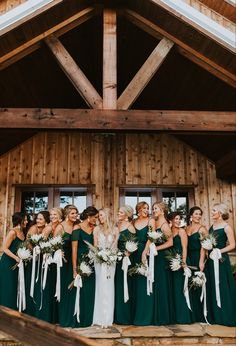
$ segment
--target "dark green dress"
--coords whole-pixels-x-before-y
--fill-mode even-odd
[[[173,298],[172,291],[171,272],[169,268],[169,262],[166,258],[167,254],[167,250],[159,250],[157,256],[155,256],[154,269],[154,280],[153,286],[154,304],[154,308],[153,325],[169,325],[174,323],[174,317]],[[159,228],[155,231],[162,232],[161,228]]]
[[[115,306],[114,319],[114,323],[119,324],[125,325],[129,325],[133,324],[133,278],[128,275],[127,279],[128,285],[129,299],[125,304],[124,299],[124,279],[123,277],[124,273],[122,269],[122,261],[118,261],[116,265],[115,282]],[[134,235],[127,229],[126,229],[119,233],[118,247],[120,251],[125,251],[125,246],[126,240],[130,238],[130,234]],[[133,254],[129,257],[132,264],[133,262]]]
[[[181,269],[177,271],[172,271],[173,297],[174,301],[175,319],[175,323],[180,324],[187,324],[192,323],[191,312],[187,305],[185,297],[183,293],[184,281],[185,278],[183,269]],[[179,235],[177,234],[173,239],[173,248],[174,252],[179,254],[182,255],[182,248],[181,239]]]
[[[3,253],[0,262],[0,305],[1,305],[17,310],[17,297],[18,277],[18,267],[14,270],[11,268],[17,263],[14,259]],[[16,237],[12,242],[9,249],[12,253],[16,254],[19,247],[23,242],[20,238]]]
[[[194,266],[198,268],[197,270],[199,271],[199,265],[201,246],[200,239],[200,235],[199,231],[196,232],[188,236],[188,252],[189,264],[190,266]],[[193,322],[205,322],[205,320],[203,312],[203,302],[202,304],[200,300],[201,292],[201,288],[193,289],[193,287],[190,291],[190,295],[192,311],[192,318]]]
[[[25,313],[32,316],[35,316],[35,311],[36,307],[35,303],[33,299],[30,295],[31,278],[32,266],[32,261],[30,261],[25,267],[25,283],[26,301],[26,308],[24,312]],[[36,276],[37,274],[37,263],[36,265]]]
[[[73,315],[74,311],[76,288],[68,289],[69,284],[73,281],[72,258],[71,253],[72,255],[72,250],[71,243],[72,235],[66,232],[65,232],[63,236],[63,240],[64,242],[63,246],[64,256],[66,262],[63,261],[63,266],[61,269],[61,298],[58,304],[58,316],[59,324],[63,327],[73,327],[76,323],[75,319]]]
[[[92,325],[93,319],[93,315],[95,295],[95,276],[94,271],[90,276],[81,278],[83,285],[80,291],[80,323],[78,323],[75,315],[74,318],[75,324],[71,327],[87,327]],[[72,237],[72,241],[78,241],[78,251],[77,260],[79,261],[82,257],[84,255],[88,253],[88,247],[84,240],[85,240],[93,245],[93,233],[89,234],[82,230],[83,229],[73,230]]]
[[[210,286],[211,294],[207,298],[209,302],[211,308],[213,323],[228,326],[236,326],[236,286],[233,277],[229,257],[227,253],[222,253],[222,261],[219,262],[219,272],[220,288],[221,308],[218,307],[216,301],[215,285],[214,264],[213,260],[208,259],[207,264],[209,275],[207,285]],[[210,234],[214,233],[216,236],[217,245],[216,247],[220,249],[226,247],[227,240],[227,236],[225,232],[224,228],[214,230],[212,226],[209,231]]]
[[[135,325],[151,325],[153,318],[153,294],[147,295],[147,278],[142,275],[135,275],[133,278],[133,312],[134,310],[133,323]],[[148,225],[141,229],[136,229],[136,235],[138,242],[138,250],[134,254],[134,264],[141,263],[141,257],[147,241]]]

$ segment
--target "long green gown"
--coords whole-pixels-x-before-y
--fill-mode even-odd
[[[159,250],[157,256],[155,256],[154,267],[154,281],[153,285],[154,305],[154,312],[153,325],[169,325],[174,323],[173,297],[172,292],[171,272],[169,268],[169,263],[166,258],[167,254],[167,250]],[[159,228],[155,231],[162,232],[161,228]]]
[[[192,323],[191,312],[187,305],[185,297],[183,293],[184,281],[185,278],[183,269],[179,269],[181,270],[171,272],[172,276],[173,292],[174,305],[175,315],[175,323],[180,324],[187,324]],[[179,235],[177,234],[173,239],[173,250],[177,253],[181,255],[182,255],[182,248],[181,239]]]
[[[82,278],[82,282],[83,286],[80,290],[80,324],[76,320],[76,316],[74,316],[75,320],[75,325],[72,325],[72,327],[87,327],[92,325],[93,319],[93,315],[95,295],[95,276],[94,271],[90,276]],[[88,245],[83,241],[85,240],[93,245],[93,233],[89,234],[85,232],[85,231],[81,229],[73,230],[72,237],[72,241],[78,241],[78,248],[77,261],[81,260],[82,256],[88,253]]]
[[[209,258],[207,262],[208,271],[209,275],[207,284],[211,290],[211,294],[207,298],[209,302],[211,308],[213,323],[228,326],[236,326],[236,286],[233,277],[229,257],[227,253],[222,253],[222,262],[220,259],[219,266],[220,295],[221,303],[221,308],[218,307],[216,301],[215,283],[214,266],[214,262]],[[208,233],[216,235],[216,239],[217,243],[216,247],[220,249],[226,247],[227,240],[227,236],[225,232],[224,228],[222,228],[215,230],[211,227]]]
[[[63,327],[70,327],[75,326],[76,322],[74,315],[73,317],[75,301],[76,288],[68,289],[69,284],[73,281],[72,258],[71,259],[72,250],[71,243],[72,235],[64,231],[63,238],[64,243],[63,245],[64,257],[66,262],[63,261],[63,266],[61,269],[61,298],[58,304],[58,316],[59,324]]]
[[[11,268],[17,263],[14,259],[3,253],[0,262],[0,305],[1,305],[17,310],[17,297],[18,277],[18,267],[14,270]],[[12,242],[9,249],[12,253],[16,254],[19,247],[23,242],[20,238],[16,237]]]
[[[200,254],[201,248],[200,235],[199,231],[198,231],[188,236],[188,254],[189,262],[190,266],[194,266],[198,268],[197,270],[199,270],[199,266]],[[203,311],[203,302],[202,304],[200,300],[201,292],[201,288],[192,289],[190,291],[190,295],[192,311],[192,320],[195,322],[205,322]]]
[[[133,310],[134,314],[133,319],[133,325],[151,325],[153,318],[153,294],[147,295],[147,278],[142,275],[135,275],[133,279]],[[138,250],[134,254],[134,263],[141,263],[141,257],[147,241],[147,234],[149,229],[148,225],[140,229],[136,229],[136,235],[138,242]]]
[[[124,273],[122,269],[122,261],[119,261],[116,266],[115,281],[115,306],[114,319],[114,323],[124,325],[129,325],[133,323],[133,278],[128,275],[127,278],[128,285],[129,299],[125,304],[124,299],[124,276],[123,278]],[[127,229],[126,229],[119,233],[118,245],[119,251],[125,251],[125,243],[132,233]],[[131,265],[133,262],[133,254],[131,254],[130,257]]]

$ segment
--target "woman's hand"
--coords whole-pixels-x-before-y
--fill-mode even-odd
[[[16,256],[15,260],[16,260],[17,263],[20,263],[20,258]]]
[[[143,264],[146,264],[147,262],[147,255],[146,251],[143,251],[141,258]]]
[[[76,269],[73,269],[73,278],[75,279],[77,275],[77,273]]]

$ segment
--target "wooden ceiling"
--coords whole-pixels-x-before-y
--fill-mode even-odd
[[[117,27],[117,92],[119,96],[165,34],[182,44],[175,44],[157,72],[137,99],[132,105],[132,109],[147,110],[153,109],[162,110],[228,111],[236,112],[236,97],[234,85],[235,67],[235,58],[234,54],[221,45],[169,13],[149,0],[127,0],[123,9],[123,1],[112,1],[113,6],[119,7],[119,13]],[[0,108],[89,108],[58,65],[44,41],[40,40],[36,45],[32,45],[30,49],[8,60],[0,72]],[[45,13],[30,20],[13,30],[0,37],[0,58],[9,53],[84,9],[96,3],[97,7],[96,15],[82,24],[59,34],[61,42],[90,81],[100,95],[102,95],[103,37],[103,21],[101,9],[101,1],[83,0],[79,1],[71,0],[62,2]],[[224,134],[219,127],[219,134],[184,133],[178,134],[181,139],[204,154],[212,160],[219,163],[226,153],[230,154],[236,147],[236,140],[235,133]],[[35,134],[35,130],[5,130],[0,130],[0,154],[5,152],[22,141]],[[221,7],[215,8],[212,4],[208,6],[221,13],[230,20],[234,20],[230,10],[231,5],[224,1]],[[227,169],[220,177],[232,180],[236,171]],[[141,21],[137,23],[137,16],[141,16]],[[159,33],[155,27],[158,22]],[[133,12],[136,17],[131,18]],[[203,1],[207,5],[207,1]]]

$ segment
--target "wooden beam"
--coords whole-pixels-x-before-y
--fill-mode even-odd
[[[76,333],[72,331],[68,331],[60,327],[46,322],[11,309],[1,306],[0,309],[0,326],[3,331],[8,334],[17,339],[21,342],[28,345],[46,346],[62,346],[66,345],[70,346],[74,345],[81,346],[96,346],[97,342],[90,339],[86,337],[80,336]]]
[[[71,17],[58,24],[28,41],[11,51],[0,57],[0,71],[21,59],[25,56],[36,50],[41,47],[43,40],[47,37],[53,34],[57,37],[59,37],[69,31],[88,20],[94,16],[99,12],[99,8],[89,7],[77,13]]]
[[[135,101],[155,74],[167,56],[174,44],[173,42],[166,38],[163,38],[156,47],[136,74],[119,98],[117,104],[117,109],[128,109]]]
[[[181,111],[149,110],[108,110],[86,109],[36,109],[28,108],[24,109],[10,108],[4,108],[0,110],[0,128],[17,128],[21,129],[25,128],[36,129],[80,129],[113,131],[126,130],[154,131],[183,132],[187,131],[196,132],[213,132],[228,133],[236,132],[236,112]]]
[[[115,9],[111,9],[105,8],[103,16],[103,109],[116,109],[117,105],[117,17]]]
[[[51,35],[44,40],[51,51],[59,65],[67,76],[76,89],[83,98],[89,107],[98,109],[102,107],[102,99],[85,75],[62,44],[55,36]]]
[[[175,43],[178,47],[179,52],[183,55],[197,64],[203,68],[228,84],[236,88],[236,76],[223,68],[195,50],[180,40],[157,25],[143,17],[134,11],[125,9],[123,11],[124,16],[130,21],[137,26],[154,37],[158,39],[161,37],[166,37]]]

